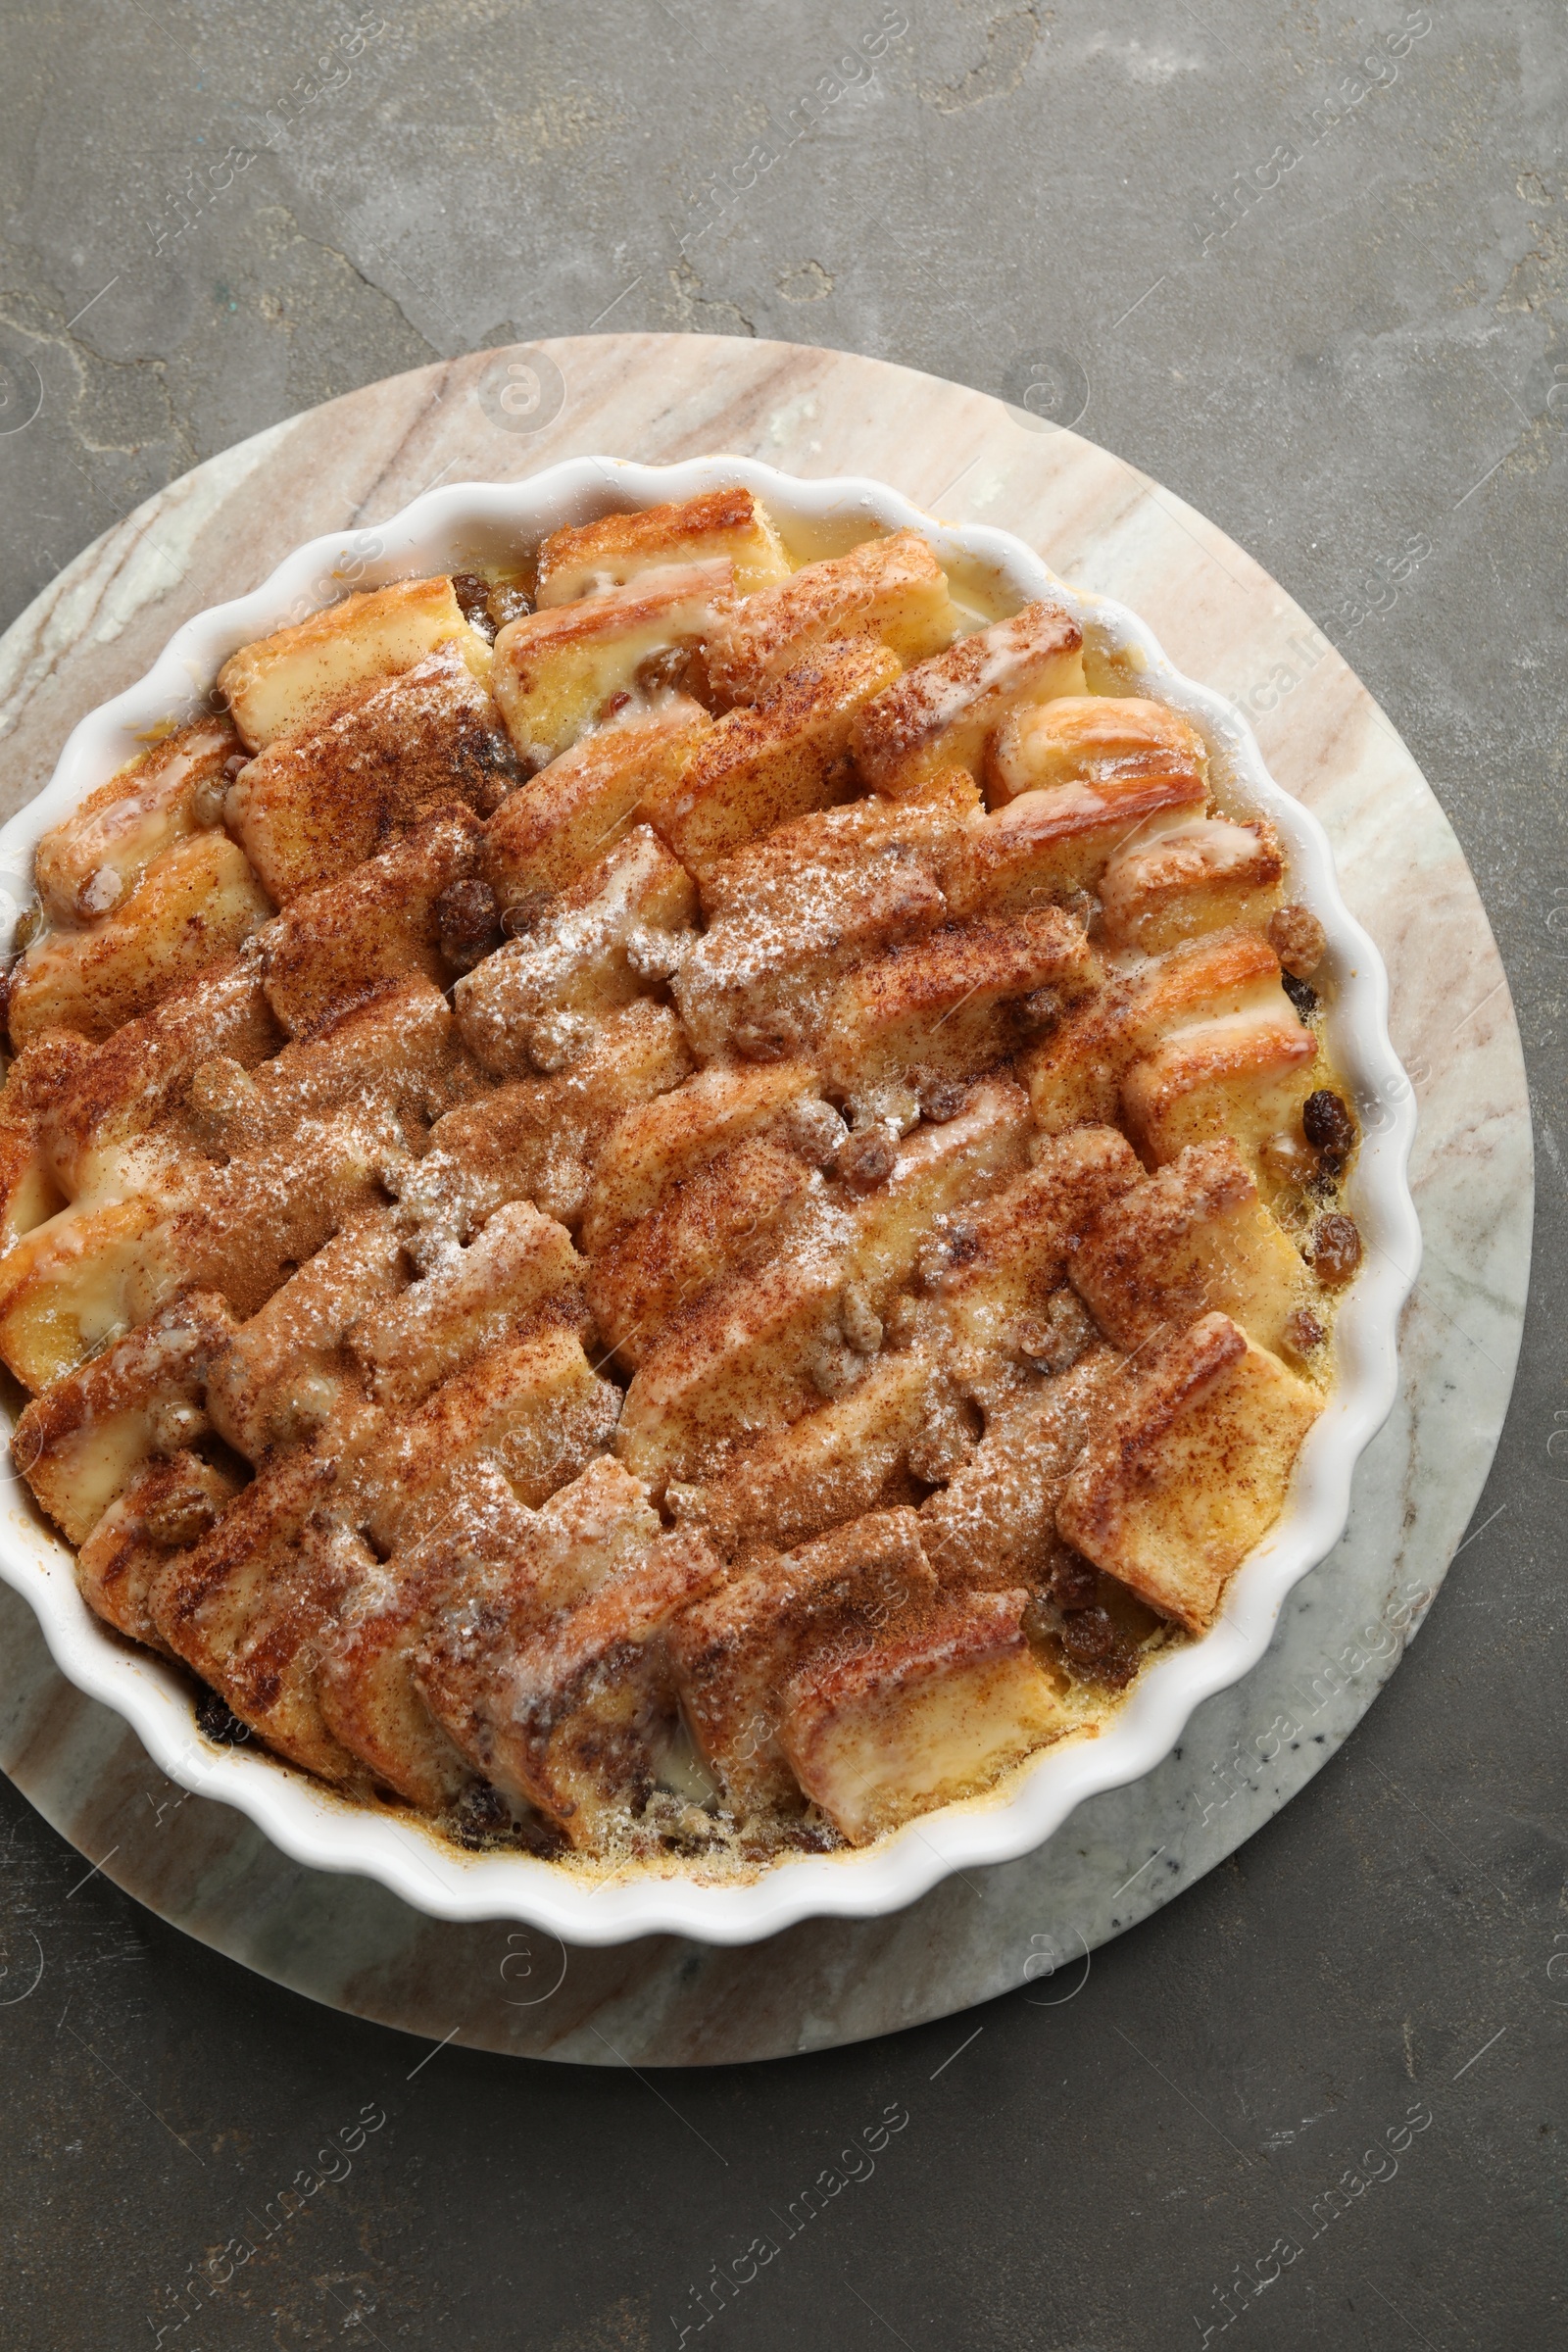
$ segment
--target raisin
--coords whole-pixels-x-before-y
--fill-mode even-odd
[[[451,883],[437,898],[435,907],[442,955],[458,971],[468,972],[501,942],[501,918],[495,895],[489,884],[473,876]]]
[[[1362,1254],[1361,1239],[1355,1221],[1346,1213],[1334,1212],[1318,1218],[1309,1235],[1306,1255],[1319,1281],[1332,1288],[1342,1287],[1351,1279],[1359,1266]]]
[[[1043,986],[1010,1003],[1007,1009],[1014,1025],[1025,1037],[1043,1039],[1059,1025],[1064,1008],[1064,996],[1061,990],[1049,986]]]
[[[1070,1663],[1089,1679],[1119,1689],[1132,1679],[1138,1664],[1138,1651],[1102,1606],[1092,1606],[1064,1613],[1061,1634],[1062,1647]]]
[[[1092,1563],[1079,1553],[1068,1550],[1054,1562],[1047,1584],[1050,1596],[1062,1611],[1078,1611],[1088,1609],[1096,1603],[1099,1591],[1099,1573]]]
[[[456,600],[466,620],[489,640],[494,634],[489,603],[491,593],[490,584],[479,575],[471,572],[458,572],[451,575],[451,583]]]
[[[1326,1335],[1319,1319],[1309,1310],[1303,1308],[1293,1311],[1287,1319],[1285,1327],[1286,1345],[1298,1355],[1304,1357],[1322,1344]]]
[[[1302,1125],[1307,1142],[1320,1152],[1334,1152],[1343,1162],[1353,1147],[1356,1133],[1352,1117],[1343,1099],[1331,1090],[1321,1089],[1308,1096],[1303,1106]]]
[[[1318,993],[1309,981],[1296,976],[1288,971],[1282,972],[1282,986],[1301,1020],[1306,1021],[1317,1008],[1320,1001]]]
[[[919,1097],[922,1115],[934,1123],[947,1123],[957,1115],[968,1098],[970,1088],[960,1080],[933,1080],[921,1087]]]
[[[195,1715],[198,1728],[205,1737],[219,1744],[238,1745],[250,1742],[254,1737],[252,1729],[235,1716],[225,1701],[216,1690],[203,1687],[198,1693],[195,1704]]]
[[[886,1129],[878,1126],[851,1135],[838,1154],[837,1173],[854,1192],[868,1193],[884,1183],[891,1174],[897,1158],[897,1146]]]
[[[450,1831],[456,1841],[470,1850],[480,1850],[506,1837],[512,1829],[511,1813],[500,1793],[487,1782],[474,1782],[464,1789],[453,1807],[449,1822]]]
[[[490,619],[496,632],[514,620],[531,612],[534,609],[532,601],[525,590],[516,583],[503,581],[493,584],[488,591],[487,608]]]
[[[1287,974],[1300,980],[1307,980],[1317,968],[1325,952],[1326,940],[1322,924],[1309,909],[1298,903],[1279,907],[1270,918],[1267,927],[1267,936]]]

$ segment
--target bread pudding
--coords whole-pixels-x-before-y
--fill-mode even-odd
[[[1059,605],[986,613],[913,529],[823,554],[798,548],[739,487],[559,530],[509,565],[360,591],[232,655],[202,716],[163,735],[44,837],[5,1001],[13,1056],[0,1102],[0,1358],[29,1395],[12,1450],[102,1621],[188,1672],[198,1725],[470,1847],[520,1848],[593,1873],[644,1865],[745,1876],[792,1852],[864,1845],[935,1807],[986,1793],[1051,1744],[1104,1725],[1151,1659],[1211,1627],[1238,1567],[1272,1526],[1332,1377],[1334,1307],[1361,1250],[1340,1193],[1359,1139],[1319,1032],[1322,926],[1298,903],[1271,825],[1226,803],[1201,734],[1175,709],[1126,692]]]

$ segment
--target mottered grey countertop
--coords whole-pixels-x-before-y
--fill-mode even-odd
[[[1560,1688],[1568,1399],[1558,1330],[1568,1273],[1562,993],[1568,986],[1568,726],[1561,688],[1568,422],[1568,23],[1546,0],[1330,12],[1303,6],[782,0],[414,0],[404,9],[47,0],[10,24],[0,106],[0,623],[98,533],[197,461],[307,406],[441,355],[598,327],[755,335],[860,350],[969,383],[1103,443],[1212,517],[1283,583],[1364,678],[1419,760],[1469,854],[1507,965],[1536,1098],[1539,1192],[1532,1309],[1511,1415],[1469,1541],[1406,1662],[1343,1752],[1269,1827],[1167,1910],[1095,1955],[1092,1970],[918,2032],[799,2061],[642,2077],[442,2050],[312,2006],[194,1944],[122,1895],[0,1785],[0,2036],[7,2246],[0,2338],[17,2352],[162,2343],[184,2352],[339,2343],[589,2352],[710,2343],[1119,2352],[1248,2339],[1270,2352],[1544,2347],[1564,2327],[1562,2132],[1568,1952]],[[256,2212],[258,2252],[218,2295],[189,2288],[238,2207]]]

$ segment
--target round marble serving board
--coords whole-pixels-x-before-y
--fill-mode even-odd
[[[1363,686],[1286,594],[1216,527],[1108,452],[977,392],[858,356],[738,338],[614,335],[478,354],[375,384],[256,436],[178,479],[89,547],[0,639],[0,818],[42,786],[74,722],[144,672],[183,619],[257,583],[301,540],[383,519],[438,482],[514,479],[583,452],[660,463],[714,452],[745,454],[801,474],[870,473],[944,518],[1000,524],[1034,544],[1062,577],[1135,607],[1180,667],[1248,710],[1275,777],[1315,810],[1333,839],[1346,898],[1379,943],[1392,976],[1392,1037],[1421,1099],[1411,1179],[1426,1240],[1423,1269],[1401,1323],[1399,1401],[1358,1468],[1348,1535],[1289,1599],[1269,1651],[1243,1683],[1202,1705],[1174,1753],[1141,1781],[1089,1801],[1033,1856],[952,1879],[899,1915],[868,1921],[808,1921],[764,1943],[725,1950],[664,1936],[606,1949],[570,1948],[505,1923],[458,1926],[427,1919],[370,1882],[311,1872],[288,1861],[240,1814],[169,1784],[122,1721],[61,1678],[22,1598],[0,1587],[0,1763],[45,1817],[121,1887],[193,1936],[318,2001],[419,2034],[514,2054],[597,2064],[690,2065],[762,2058],[844,2043],[951,2014],[1032,1980],[1031,1999],[1070,1999],[1094,1946],[1140,1920],[1221,1860],[1292,1797],[1352,1730],[1417,1628],[1479,1497],[1504,1418],[1523,1322],[1532,1208],[1531,1132],[1520,1042],[1497,951],[1458,843],[1411,758]]]

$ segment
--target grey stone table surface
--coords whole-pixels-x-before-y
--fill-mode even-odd
[[[1114,1944],[962,2020],[772,2067],[637,2076],[443,2049],[315,2008],[165,1928],[8,1795],[3,1900],[10,2345],[324,2343],[510,2344],[560,2352],[691,2340],[1078,2348],[1211,2342],[1240,2325],[1264,2346],[1546,2345],[1562,2332],[1561,2041],[1568,1984],[1557,1634],[1568,1417],[1552,1312],[1564,1287],[1560,1003],[1568,928],[1560,670],[1568,229],[1560,142],[1568,49],[1560,9],[1477,5],[1340,14],[1220,5],[802,7],[416,5],[391,15],[150,3],[129,12],[43,7],[9,27],[0,343],[1,618],[10,618],[81,547],[195,461],[335,392],[466,349],[612,327],[759,335],[861,350],[975,385],[1102,442],[1211,516],[1292,593],[1386,706],[1459,831],[1498,935],[1533,1073],[1542,1179],[1531,1320],[1510,1420],[1472,1531],[1409,1659],[1345,1749],[1277,1819],[1186,1895]]]

